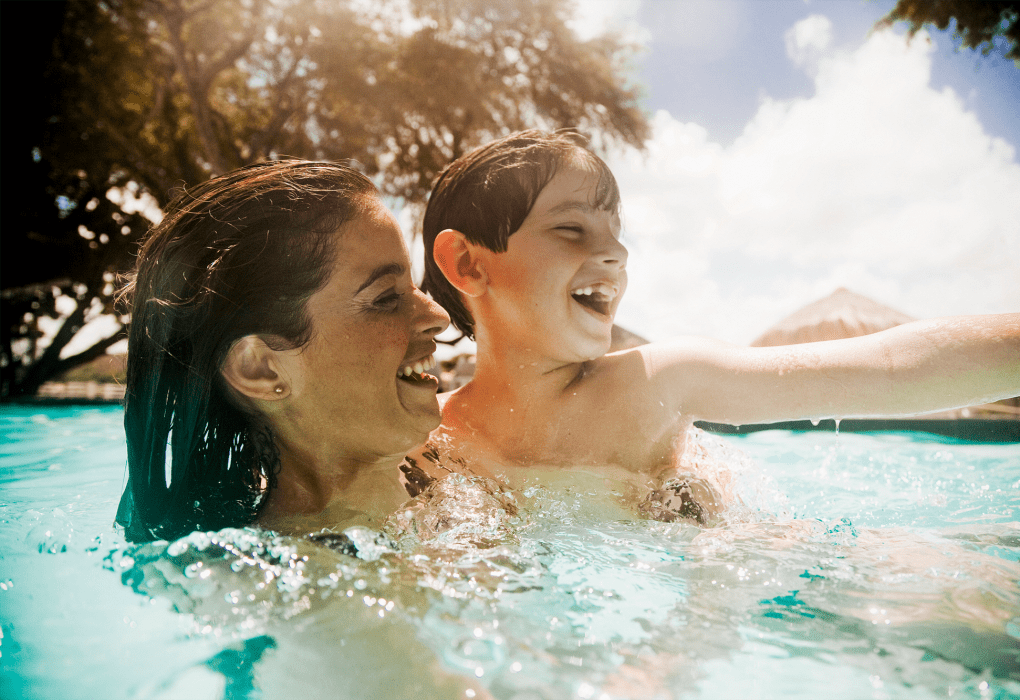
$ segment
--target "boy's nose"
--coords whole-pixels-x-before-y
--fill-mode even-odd
[[[597,254],[603,264],[625,268],[629,254],[626,247],[614,236],[608,236],[606,241]]]

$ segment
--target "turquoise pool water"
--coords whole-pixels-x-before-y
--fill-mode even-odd
[[[714,454],[737,465],[747,509],[723,526],[707,529],[603,515],[582,488],[536,484],[511,495],[454,479],[426,503],[414,503],[388,533],[352,532],[360,553],[356,558],[310,542],[239,529],[137,548],[125,545],[110,525],[125,478],[125,451],[118,407],[0,407],[0,698],[21,698],[499,698],[1015,698],[1020,690],[1020,445],[963,443],[916,433],[853,434],[769,432],[713,439]]]

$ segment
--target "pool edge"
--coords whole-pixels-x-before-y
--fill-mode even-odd
[[[957,439],[977,442],[1020,443],[1020,421],[1008,419],[982,419],[978,418],[956,419],[846,419],[839,421],[839,432],[924,432]],[[735,435],[770,430],[813,431],[836,432],[835,420],[828,419],[814,423],[808,420],[735,426],[728,424],[696,421],[695,426],[712,433]]]

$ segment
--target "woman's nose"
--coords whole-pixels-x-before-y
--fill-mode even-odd
[[[448,314],[438,303],[416,288],[414,294],[416,301],[414,323],[416,330],[431,337],[442,333],[450,324],[450,318]]]

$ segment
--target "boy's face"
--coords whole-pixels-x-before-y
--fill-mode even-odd
[[[485,268],[489,285],[484,299],[485,313],[475,315],[485,335],[518,351],[561,361],[574,362],[600,357],[609,350],[613,320],[626,285],[627,250],[618,240],[621,228],[618,212],[592,208],[598,176],[574,165],[564,165],[542,191],[521,227],[509,237],[507,252],[501,253],[485,252]]]

